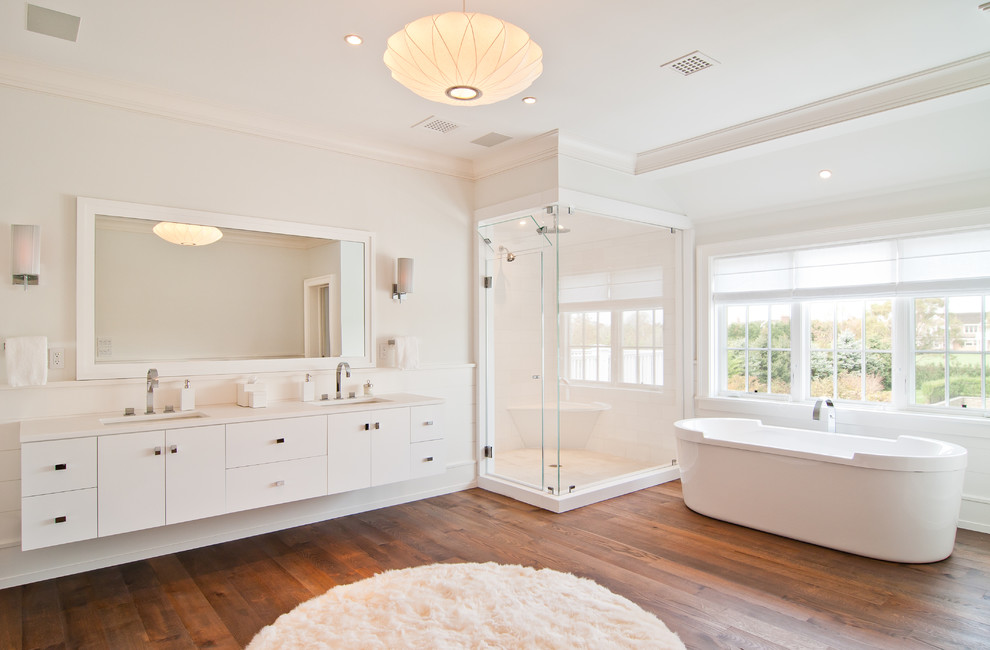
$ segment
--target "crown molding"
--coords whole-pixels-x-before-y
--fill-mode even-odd
[[[976,88],[990,84],[990,51],[979,55],[839,95],[640,153],[637,157],[635,174],[643,174],[776,139],[781,138]]]
[[[126,83],[6,55],[0,55],[0,85],[58,96],[129,111],[320,149],[344,155],[353,156],[418,169],[473,181],[473,168],[469,160],[362,141],[312,125],[285,120],[268,115],[210,103],[196,98],[169,93],[150,87]]]
[[[474,162],[473,173],[473,179],[478,180],[533,163],[554,159],[558,156],[560,143],[559,131],[554,130],[520,141],[490,154]]]

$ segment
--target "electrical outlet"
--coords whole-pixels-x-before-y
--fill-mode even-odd
[[[56,348],[49,348],[49,369],[64,369],[65,365],[65,349],[60,347]]]
[[[388,347],[386,343],[382,343],[379,347],[379,361],[383,361],[387,360],[388,356]]]
[[[108,358],[112,356],[112,339],[108,337],[99,337],[97,340],[97,358]]]

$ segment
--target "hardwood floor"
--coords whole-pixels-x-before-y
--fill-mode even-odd
[[[943,562],[927,565],[902,565],[867,559],[750,530],[697,515],[684,507],[678,481],[562,514],[553,514],[477,489],[232,542],[0,591],[0,648],[233,648],[245,646],[259,629],[307,598],[382,571],[437,562],[500,562],[552,568],[592,579],[659,616],[691,648],[898,648],[990,648],[990,535],[960,530],[954,554]]]

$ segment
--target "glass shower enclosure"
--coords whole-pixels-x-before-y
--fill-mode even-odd
[[[667,227],[551,206],[525,215],[483,222],[478,228],[485,275],[482,303],[484,360],[482,364],[484,460],[479,485],[558,512],[678,477],[672,422],[682,417],[682,365],[679,322],[681,233]]]

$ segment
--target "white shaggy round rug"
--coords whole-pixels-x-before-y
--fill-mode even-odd
[[[519,565],[479,564],[439,564],[389,571],[352,584],[339,586],[304,603],[260,631],[248,646],[248,650],[287,648],[479,648],[639,648],[684,650],[685,646],[657,617],[592,581],[548,569],[537,570]]]

